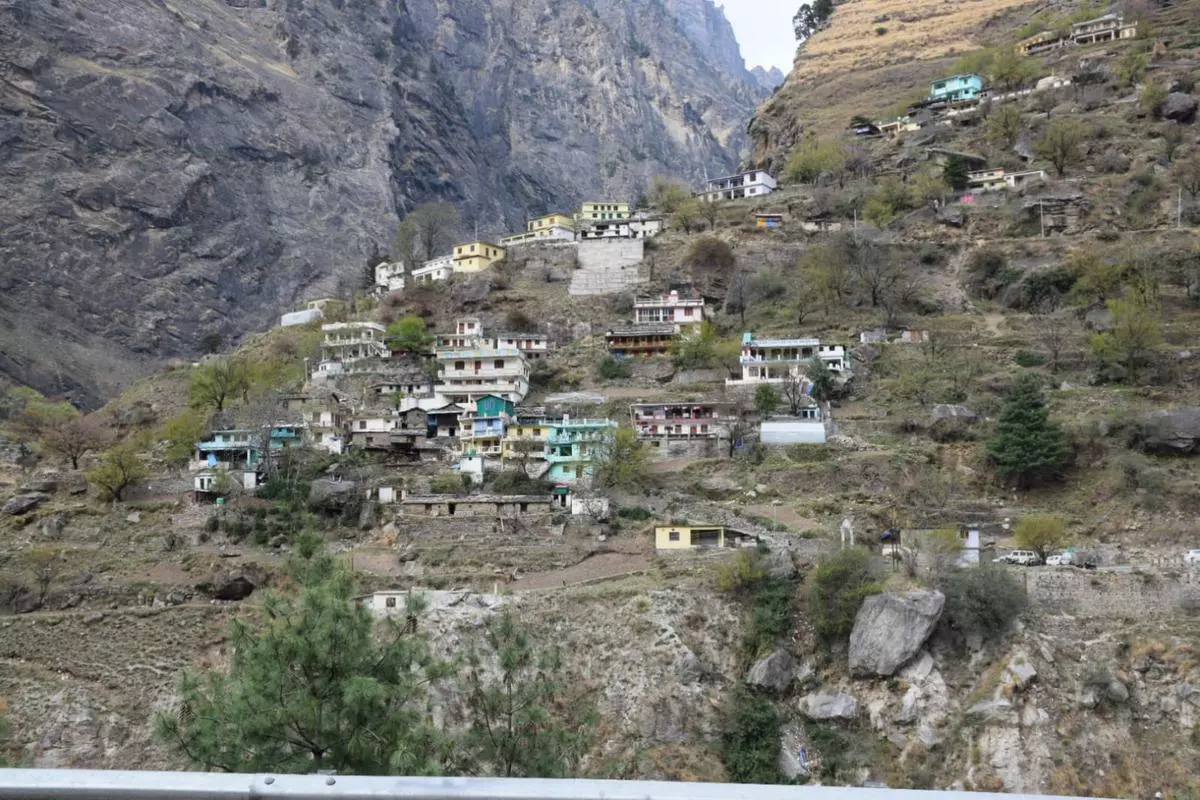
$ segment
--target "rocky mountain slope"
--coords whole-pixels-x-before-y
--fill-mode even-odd
[[[443,199],[461,207],[466,227],[490,234],[512,229],[529,213],[574,205],[586,195],[630,198],[656,174],[693,178],[735,167],[745,144],[745,123],[764,92],[742,64],[729,24],[710,1],[580,0],[547,5],[518,0],[409,0],[203,0],[187,3],[19,0],[0,9],[0,34],[8,44],[0,58],[0,222],[0,374],[92,405],[166,357],[196,355],[201,338],[218,332],[227,341],[264,326],[295,301],[357,278],[367,261],[386,251],[400,217],[418,202]]]

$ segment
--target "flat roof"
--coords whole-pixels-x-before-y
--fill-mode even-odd
[[[607,332],[607,336],[674,335],[678,334],[674,324],[666,323],[650,323],[641,325],[632,325],[620,327],[614,327]]]
[[[401,500],[401,505],[421,505],[447,503],[483,503],[487,504],[538,503],[550,504],[554,501],[552,495],[454,495],[433,495],[431,496],[413,496]]]
[[[322,326],[322,332],[352,329],[368,329],[386,332],[386,327],[379,323],[358,321],[360,322],[347,322],[326,324]]]
[[[439,349],[437,353],[438,360],[444,360],[466,358],[518,358],[523,354],[516,348],[475,348],[462,350],[446,349]]]

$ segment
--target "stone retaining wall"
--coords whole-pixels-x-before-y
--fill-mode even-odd
[[[1066,568],[1043,568],[1023,569],[1022,578],[1034,609],[1044,613],[1055,613],[1090,618],[1143,618],[1200,614],[1200,574],[1194,571],[1169,574],[1137,573],[1089,572]]]

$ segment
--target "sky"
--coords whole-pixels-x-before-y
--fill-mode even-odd
[[[796,45],[792,25],[792,18],[803,0],[717,0],[717,5],[723,5],[727,17],[733,26],[748,68],[760,65],[769,68],[776,65],[785,75],[790,72]]]

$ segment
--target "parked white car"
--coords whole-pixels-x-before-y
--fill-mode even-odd
[[[1070,555],[1065,553],[1048,556],[1045,562],[1046,566],[1069,566],[1073,563]]]
[[[994,560],[998,563],[1006,563],[1021,566],[1035,566],[1039,565],[1043,562],[1036,552],[1025,550],[1014,550]]]
[[[1184,560],[1185,564],[1194,566],[1196,565],[1200,565],[1200,549],[1193,549],[1186,552],[1184,556]]]

